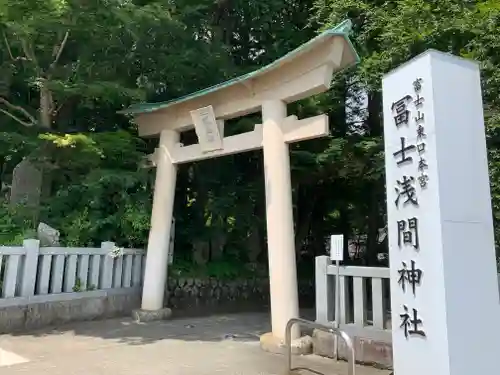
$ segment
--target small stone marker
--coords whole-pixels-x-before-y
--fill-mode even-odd
[[[14,168],[13,173],[12,184],[10,194],[10,202],[12,205],[23,204],[30,207],[38,207],[40,200],[42,184],[42,174],[29,160],[24,159]]]
[[[419,56],[386,75],[383,80],[385,151],[391,291],[394,374],[399,375],[461,375],[498,373],[497,355],[500,343],[499,326],[500,309],[483,113],[479,69],[477,63],[432,50]]]

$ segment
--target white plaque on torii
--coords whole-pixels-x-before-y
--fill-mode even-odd
[[[204,153],[221,150],[223,149],[223,136],[222,132],[219,128],[219,125],[215,117],[212,105],[197,109],[190,112],[202,152]]]

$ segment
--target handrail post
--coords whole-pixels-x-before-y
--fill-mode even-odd
[[[348,375],[355,375],[355,352],[353,342],[347,333],[337,328],[333,328],[329,326],[299,318],[292,318],[287,323],[285,331],[285,349],[286,375],[290,374],[292,369],[292,364],[291,333],[291,329],[295,324],[299,324],[331,333],[336,337],[340,336],[344,341],[348,349],[347,357],[348,365]]]

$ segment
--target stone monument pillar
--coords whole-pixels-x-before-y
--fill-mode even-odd
[[[499,325],[500,307],[485,134],[479,68],[477,63],[436,51],[430,50],[386,75],[383,80],[383,94],[389,250],[391,285],[393,359],[395,375],[461,375],[498,373]]]

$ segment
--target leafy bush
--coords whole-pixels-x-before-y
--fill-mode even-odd
[[[24,239],[29,238],[33,238],[37,234],[35,233],[32,216],[30,219],[30,211],[21,206],[11,208],[5,201],[0,201],[0,245],[22,245]]]

